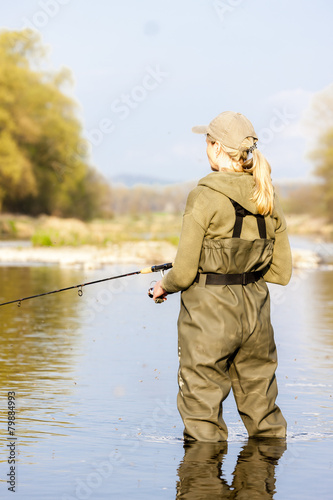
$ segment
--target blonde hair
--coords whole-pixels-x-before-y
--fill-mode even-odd
[[[229,157],[231,161],[231,166],[234,171],[252,173],[255,183],[253,194],[251,199],[255,204],[259,213],[263,215],[272,214],[274,203],[274,190],[271,179],[271,166],[262,153],[257,149],[253,149],[251,158],[248,158],[249,150],[255,143],[254,139],[251,137],[247,137],[241,144],[240,149],[235,149],[227,147],[221,144],[222,149]],[[208,140],[213,144],[216,142],[211,136],[207,135]]]

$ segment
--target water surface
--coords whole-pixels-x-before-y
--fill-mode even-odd
[[[278,381],[279,387],[279,404],[288,422],[287,449],[273,443],[254,444],[249,441],[230,394],[224,406],[224,416],[229,429],[229,442],[215,447],[200,446],[184,450],[182,439],[182,424],[176,408],[177,380],[177,332],[176,325],[180,295],[170,296],[165,304],[156,305],[146,296],[150,281],[158,276],[137,276],[84,288],[82,298],[74,290],[37,299],[1,308],[0,421],[1,446],[0,455],[0,498],[11,498],[7,483],[8,464],[7,393],[14,390],[16,398],[16,499],[133,499],[194,498],[193,486],[199,498],[227,498],[245,485],[262,498],[287,499],[332,498],[333,392],[333,272],[327,269],[295,272],[291,283],[286,287],[270,286],[272,301],[272,315],[279,355]],[[16,267],[0,267],[0,302],[134,270],[136,266],[116,267],[95,271],[48,266]]]

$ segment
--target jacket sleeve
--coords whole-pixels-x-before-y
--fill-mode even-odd
[[[263,276],[265,281],[282,285],[287,285],[290,280],[292,272],[292,262],[291,251],[288,237],[286,228],[283,232],[276,233],[272,260],[266,271]]]
[[[265,281],[282,285],[287,285],[290,280],[292,272],[292,258],[286,223],[277,195],[275,198],[275,206],[274,215],[276,222],[275,240],[273,254],[271,262],[267,268],[263,275]]]
[[[180,239],[173,267],[163,278],[161,285],[168,293],[172,293],[187,289],[193,282],[197,273],[201,251],[203,241],[209,222],[209,217],[204,209],[205,201],[201,195],[201,188],[195,188],[189,195],[184,214]]]

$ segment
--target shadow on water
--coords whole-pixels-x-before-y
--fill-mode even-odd
[[[247,443],[243,446],[239,454],[233,475],[233,479],[230,485],[224,476],[223,467],[223,462],[227,454],[228,448],[228,443],[202,443],[198,442],[186,443],[184,447],[185,452],[184,457],[178,469],[177,499],[192,500],[199,499],[214,500],[218,498],[229,499],[238,498],[262,500],[272,499],[276,491],[275,486],[276,481],[275,469],[286,448],[286,442],[282,439],[248,439]]]

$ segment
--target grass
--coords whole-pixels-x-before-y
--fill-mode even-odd
[[[103,247],[113,244],[146,240],[155,241],[166,241],[176,246],[178,245],[181,228],[182,218],[181,214],[156,213],[144,214],[132,214],[117,216],[111,219],[104,220],[100,219],[87,222],[83,222],[77,219],[63,219],[52,216],[40,216],[36,218],[22,215],[0,214],[0,240],[30,240],[35,247],[56,247],[67,246],[78,247],[84,245],[91,245]],[[315,218],[305,214],[301,215],[286,215],[289,234],[297,234],[322,237],[329,240],[333,240],[333,224],[328,224],[326,220]]]
[[[178,245],[181,228],[182,218],[181,214],[156,213],[144,214],[132,214],[117,216],[111,219],[105,220],[100,219],[87,222],[83,222],[77,219],[62,219],[57,217],[44,215],[35,218],[22,215],[0,214],[0,240],[30,240],[35,247],[58,247],[67,246],[78,247],[84,245],[92,245],[106,248],[108,245],[134,241],[166,241],[176,246]],[[305,215],[286,215],[289,234],[300,234],[310,236],[319,236],[329,240],[333,239],[333,225],[328,223],[324,220]]]
[[[167,241],[175,245],[178,245],[182,219],[181,215],[176,215],[161,213],[143,215],[139,214],[118,216],[108,220],[94,220],[86,223],[76,219],[63,219],[51,216],[41,216],[36,218],[24,216],[0,215],[0,239],[30,240],[34,246],[44,246],[51,247],[93,245],[102,247],[111,244],[122,243],[128,241],[139,241],[144,240]]]

